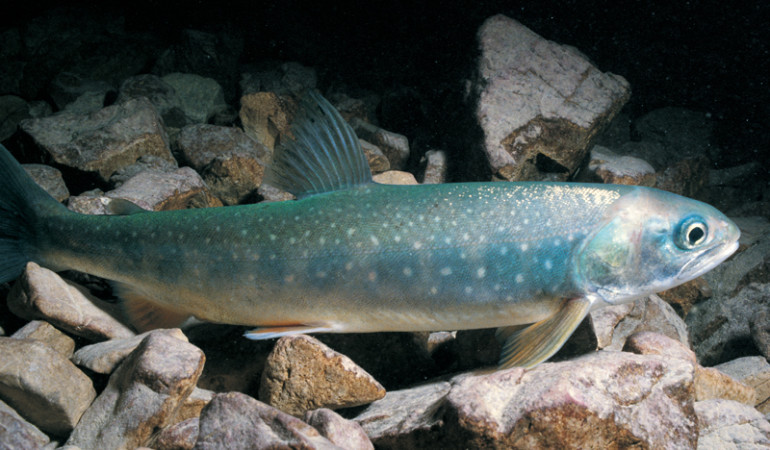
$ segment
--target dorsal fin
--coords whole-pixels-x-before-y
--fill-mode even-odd
[[[358,140],[353,130],[330,103],[314,90],[308,90],[303,95],[289,132],[283,135],[275,149],[272,162],[267,169],[264,179],[266,183],[291,193],[300,198],[319,193],[349,188],[372,182],[371,172]]]

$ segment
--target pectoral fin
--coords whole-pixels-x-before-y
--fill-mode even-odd
[[[262,340],[276,338],[290,335],[314,333],[319,332],[328,332],[333,331],[331,327],[318,324],[285,324],[278,326],[270,326],[262,327],[246,332],[244,336],[253,340]]]
[[[548,359],[560,349],[582,321],[590,309],[590,301],[584,298],[577,298],[566,301],[560,310],[552,316],[518,331],[511,332],[505,327],[498,330],[498,336],[507,336],[503,346],[499,363],[500,368],[520,367],[531,368]]]

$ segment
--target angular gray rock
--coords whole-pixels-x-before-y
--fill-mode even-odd
[[[477,79],[472,87],[477,119],[484,133],[483,147],[493,172],[498,176],[508,180],[542,179],[552,176],[562,179],[576,170],[586,154],[592,141],[610,122],[630,96],[629,83],[620,76],[601,72],[575,49],[546,40],[516,21],[502,14],[488,18],[477,32],[481,55],[478,62]],[[537,168],[549,165],[553,167],[546,172]]]
[[[71,434],[67,444],[85,448],[133,449],[145,445],[155,431],[170,425],[181,405],[193,390],[202,370],[205,357],[198,348],[175,337],[178,330],[153,330],[111,376],[108,385],[86,412]]]
[[[151,103],[144,98],[130,100],[124,103],[106,107],[96,112],[85,115],[62,113],[39,119],[28,119],[21,122],[20,126],[57,164],[96,174],[102,181],[107,182],[116,171],[135,162],[140,156],[150,154],[172,161],[173,158],[168,147],[168,136],[161,125],[162,121]]]
[[[590,161],[588,167],[588,171],[592,173],[604,183],[646,186],[651,187],[655,185],[655,169],[647,162],[642,159],[631,156],[623,155],[619,155],[604,147],[596,145],[590,150]]]
[[[24,164],[23,166],[26,172],[32,177],[35,182],[46,190],[52,197],[61,202],[67,199],[70,195],[60,171],[50,166],[39,164]]]
[[[188,123],[206,123],[209,119],[228,108],[224,98],[224,92],[221,86],[216,80],[191,73],[181,73],[177,72],[163,76],[162,80],[173,88],[176,92],[179,106],[187,119]]]
[[[386,130],[372,124],[356,118],[351,124],[356,134],[359,138],[368,142],[378,147],[387,158],[390,164],[390,168],[394,170],[403,170],[410,155],[410,149],[408,139],[403,135]]]
[[[128,78],[121,84],[117,103],[124,103],[132,99],[145,98],[149,100],[163,119],[165,125],[171,127],[181,127],[188,123],[184,112],[181,107],[180,100],[174,87],[161,78],[156,75],[150,74],[142,74],[133,76]]]
[[[0,98],[0,142],[9,138],[15,133],[20,122],[30,117],[29,107],[26,101],[19,97],[12,95],[2,95]]]
[[[16,411],[0,400],[0,449],[6,450],[19,449],[37,449],[43,447],[50,442],[49,437],[33,425],[20,416]]]
[[[426,152],[424,156],[425,162],[425,168],[422,181],[422,184],[438,184],[447,182],[448,172],[448,164],[446,152],[434,149]]]
[[[170,172],[162,172],[155,170],[145,170],[124,182],[120,187],[104,194],[110,198],[118,198],[125,199],[145,209],[154,211],[211,207],[221,206],[221,202],[212,194],[199,174],[189,167],[183,167]]]
[[[45,432],[58,436],[65,436],[73,429],[96,396],[92,381],[70,361],[49,347],[35,340],[0,337],[0,352],[2,359],[0,366],[0,398],[26,419]]]
[[[94,372],[102,374],[111,374],[117,366],[140,345],[151,332],[147,332],[131,337],[114,339],[90,345],[84,346],[72,355],[71,359],[76,365],[87,368]],[[178,329],[173,329],[166,332],[170,335],[182,341],[187,341],[187,337]]]
[[[325,408],[315,410],[306,412],[304,416],[304,421],[319,431],[321,435],[327,438],[334,444],[346,449],[355,450],[373,450],[374,448],[371,442],[364,431],[359,424],[353,421],[345,419],[341,416],[333,411]]]
[[[223,394],[217,394],[201,413],[198,438],[194,448],[200,450],[229,448],[227,449],[264,449],[287,448],[328,449],[341,449],[323,436],[314,428],[304,422],[241,393],[232,392]]]
[[[8,297],[8,307],[14,314],[29,320],[42,319],[70,333],[91,340],[99,341],[114,338],[125,338],[134,336],[134,332],[113,317],[110,313],[99,307],[83,293],[84,289],[64,280],[55,273],[30,261],[22,275],[14,285]],[[101,303],[106,309],[107,303]]]
[[[694,407],[698,418],[700,433],[698,441],[698,450],[751,449],[765,449],[770,447],[770,424],[761,413],[751,407],[741,403],[729,400],[709,400],[694,403]]]
[[[301,417],[306,411],[322,408],[335,409],[358,406],[380,399],[385,395],[385,390],[374,378],[358,366],[346,356],[336,352],[313,337],[302,335],[284,337],[279,339],[267,360],[260,385],[259,394],[260,400],[287,413]]]

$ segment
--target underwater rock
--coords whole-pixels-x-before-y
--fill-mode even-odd
[[[67,110],[73,113],[86,114],[103,108],[105,99],[109,92],[114,94],[115,88],[104,80],[91,79],[79,73],[64,71],[56,75],[51,82],[48,88],[48,92],[57,110]],[[85,98],[91,99],[86,103]],[[83,108],[86,105],[90,106]]]
[[[623,77],[599,71],[576,49],[546,40],[516,21],[503,15],[496,15],[486,20],[478,32],[480,52],[477,79],[471,89],[478,122],[484,133],[483,147],[493,172],[505,180],[536,180],[548,178],[551,173],[563,180],[577,169],[583,160],[593,139],[608,125],[630,96],[630,86]]]
[[[168,146],[168,137],[161,120],[152,104],[145,98],[130,100],[124,103],[106,107],[91,114],[81,115],[70,113],[62,113],[39,119],[28,119],[21,122],[20,127],[57,164],[96,174],[103,182],[108,182],[110,177],[121,168],[132,164],[143,155],[154,155],[174,162]]]
[[[9,337],[16,339],[29,339],[38,341],[42,343],[55,351],[65,358],[69,359],[72,357],[75,346],[75,341],[71,338],[54,327],[47,322],[38,320],[32,320]]]
[[[618,155],[606,148],[597,145],[593,147],[590,153],[590,161],[588,166],[588,170],[594,173],[603,183],[612,184],[638,185],[651,187],[655,185],[655,170],[650,164],[643,160],[635,157]]]
[[[12,95],[2,95],[0,98],[0,141],[3,141],[11,137],[16,131],[20,122],[30,117],[29,107],[26,101],[19,97]]]
[[[418,183],[413,174],[409,172],[405,172],[396,170],[390,170],[385,172],[378,174],[373,177],[373,180],[378,183],[384,184],[405,185],[417,185]]]
[[[299,93],[306,89],[316,88],[318,75],[313,67],[308,67],[296,62],[270,62],[247,68],[247,71],[241,73],[240,82],[240,88],[243,95],[266,91],[281,94],[294,94]]]
[[[153,330],[112,375],[106,388],[102,391],[74,429],[66,444],[86,448],[133,448],[144,445],[155,431],[169,425],[172,421],[185,398],[192,392],[203,368],[205,357],[200,349],[174,336],[174,330]]]
[[[50,166],[39,164],[23,164],[25,170],[35,181],[39,185],[49,193],[52,197],[61,202],[69,198],[70,195],[60,171]]]
[[[164,429],[158,434],[151,444],[152,448],[156,450],[188,450],[193,449],[198,438],[199,430],[199,418],[195,417],[182,421]]]
[[[206,123],[209,119],[226,110],[228,106],[225,102],[223,89],[216,80],[191,73],[169,73],[161,79],[175,90],[178,104],[187,120],[187,123]]]
[[[180,99],[174,87],[159,76],[151,74],[142,74],[127,78],[120,86],[119,93],[116,103],[124,103],[132,99],[145,98],[150,101],[162,118],[166,126],[179,128],[187,124],[187,118],[180,104]]]
[[[373,450],[374,448],[368,437],[359,424],[353,421],[345,419],[330,409],[322,408],[315,410],[306,412],[304,416],[304,421],[318,430],[320,434],[328,439],[334,444],[346,449],[355,450]]]
[[[313,337],[302,335],[284,337],[279,339],[267,360],[262,376],[259,393],[260,400],[287,413],[300,417],[307,411],[321,408],[336,409],[363,405],[382,398],[385,394],[385,390],[378,382],[346,356],[336,352]]]
[[[100,341],[113,338],[124,338],[135,336],[132,331],[113,317],[110,313],[102,309],[89,299],[74,283],[67,282],[53,272],[30,262],[22,275],[14,285],[8,297],[8,307],[16,315],[29,320],[42,319],[72,334],[91,340]],[[105,303],[100,304],[106,308]]]
[[[410,155],[410,149],[408,140],[406,136],[386,130],[372,124],[356,118],[352,121],[351,125],[359,138],[369,142],[378,147],[387,158],[390,164],[391,169],[398,170],[403,170]]]
[[[106,374],[112,373],[117,366],[129,355],[134,351],[151,332],[147,332],[132,337],[126,338],[113,339],[106,341],[82,347],[72,355],[72,360],[76,365],[87,368],[95,373]],[[179,329],[167,331],[167,333],[172,336],[183,341],[187,341],[187,337]]]
[[[699,430],[698,449],[709,450],[762,448],[770,448],[770,423],[756,410],[742,403],[729,400],[707,400],[709,401],[696,402],[694,406],[698,419]]]
[[[716,368],[697,366],[696,368],[694,384],[696,401],[700,401],[716,399],[721,399],[737,401],[753,407],[756,403],[757,395],[753,387],[747,385],[720,371]]]
[[[770,363],[763,357],[753,356],[751,357],[743,357],[717,365],[715,368],[741,382],[755,389],[757,399],[755,406],[761,413],[766,414],[770,413]]]
[[[232,392],[215,395],[209,404],[202,411],[199,422],[199,434],[194,449],[248,448],[255,449],[282,448],[335,449],[340,448],[321,435],[317,430],[299,419],[269,406],[242,393]]]
[[[199,174],[189,167],[183,167],[170,172],[163,172],[151,169],[143,171],[127,180],[119,187],[104,194],[108,198],[127,200],[144,209],[158,211],[222,206],[221,202],[209,191],[208,187]]]
[[[270,150],[244,133],[240,128],[201,124],[187,126],[179,133],[178,144],[182,156],[189,165],[201,174],[209,189],[226,205],[238,204],[256,195],[261,184],[266,164],[271,160]]]
[[[278,136],[289,128],[289,120],[288,107],[285,100],[272,92],[257,92],[242,96],[240,100],[241,107],[239,113],[244,132],[249,136],[266,147],[272,153],[277,142]]]
[[[0,366],[0,398],[26,419],[45,432],[57,436],[65,436],[73,429],[96,396],[92,381],[69,360],[41,342],[29,339],[19,339],[0,337],[0,352],[2,359]]]
[[[365,140],[361,139],[359,141],[362,149],[367,159],[367,161],[373,174],[384,172],[390,170],[391,167],[390,162],[380,149],[379,147]]]
[[[4,449],[37,449],[46,446],[50,441],[49,437],[32,424],[19,415],[16,411],[0,400],[0,442]]]
[[[437,150],[433,149],[426,152],[424,156],[425,162],[425,167],[423,177],[422,184],[438,184],[447,182],[448,174],[448,165],[447,154],[442,150]]]

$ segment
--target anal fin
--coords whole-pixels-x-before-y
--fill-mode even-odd
[[[328,332],[333,331],[331,327],[318,324],[283,324],[285,325],[260,327],[249,331],[244,334],[245,337],[254,340],[262,340],[275,338],[292,335],[313,333],[320,332]]]
[[[499,368],[521,367],[531,368],[553,356],[564,344],[583,320],[590,308],[591,302],[585,298],[577,298],[566,301],[558,312],[548,318],[520,330],[511,332],[506,326],[498,330],[498,335],[507,337],[503,346],[499,362]]]
[[[190,318],[190,314],[184,313],[161,306],[158,302],[134,290],[129,285],[114,283],[115,293],[120,297],[123,302],[123,309],[132,326],[141,332],[159,328],[176,328],[181,326],[186,320]]]

